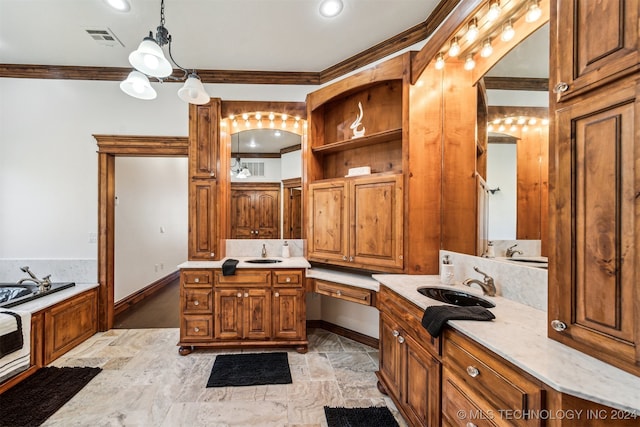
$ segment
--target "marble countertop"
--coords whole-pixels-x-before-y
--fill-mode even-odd
[[[460,321],[449,321],[449,325],[558,391],[599,403],[640,416],[640,378],[548,338],[547,333],[547,313],[502,297],[483,297],[495,303],[496,307],[490,309],[497,319],[490,322]],[[442,285],[438,276],[374,274],[373,278],[424,310],[431,305],[440,305],[445,304],[424,296],[415,290],[422,286],[434,286],[449,288],[453,286]],[[466,292],[482,295],[481,290],[457,284],[453,287]]]
[[[308,268],[311,266],[307,260],[303,257],[292,257],[288,258],[278,257],[266,257],[269,259],[276,259],[282,261],[277,263],[259,264],[248,263],[247,260],[258,259],[262,259],[259,257],[250,257],[230,256],[218,261],[187,261],[177,266],[180,269],[221,269],[223,264],[228,259],[237,259],[239,262],[235,268],[255,268],[272,269],[295,268]]]
[[[369,275],[369,276],[358,274],[319,268],[313,268],[307,270],[307,278],[311,278],[324,280],[336,283],[354,286],[371,290],[378,292],[379,290],[380,283]]]
[[[96,283],[87,284],[77,283],[75,286],[61,290],[46,296],[35,299],[13,307],[4,309],[7,311],[26,312],[33,314],[81,293],[93,288],[96,288],[100,285]]]

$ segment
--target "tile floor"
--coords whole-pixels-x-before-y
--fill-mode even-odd
[[[179,329],[119,329],[97,334],[53,363],[54,366],[95,366],[103,368],[102,372],[70,401],[45,422],[44,426],[216,426],[326,426],[323,406],[363,407],[368,406],[388,406],[402,427],[407,427],[390,399],[377,391],[375,371],[378,365],[378,350],[320,329],[309,330],[309,351],[304,355],[288,350],[293,383],[285,385],[215,388],[205,388],[216,354],[238,352],[238,350],[198,350],[187,356],[179,356],[177,344]],[[248,349],[244,352],[269,351],[258,349]]]

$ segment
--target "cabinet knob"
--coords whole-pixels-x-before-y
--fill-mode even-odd
[[[199,304],[199,301],[197,300],[196,300],[192,303],[196,306],[200,305]]]
[[[210,257],[213,257],[211,258],[215,257],[215,253],[213,252],[212,252],[210,253]]]
[[[555,93],[562,93],[568,90],[569,87],[567,83],[565,82],[560,82],[554,86],[553,91]]]
[[[195,278],[194,281],[195,283],[199,283],[200,281],[200,279],[199,278]]]
[[[405,342],[405,338],[403,336],[399,336],[398,339],[397,339],[400,344],[403,344]]]
[[[342,294],[341,290],[337,290],[336,293],[337,296],[341,296]]]
[[[347,261],[347,256],[343,256],[342,260],[343,258],[343,261]]]
[[[477,425],[471,422],[467,422],[466,425],[466,427],[477,427]]]
[[[255,230],[255,234],[258,235],[259,234],[259,230]]]
[[[469,365],[466,369],[467,374],[473,378],[477,377],[480,373],[480,372],[476,367]]]
[[[350,262],[353,262],[354,260],[353,256],[350,256],[349,259]]]
[[[194,327],[194,331],[197,332],[201,331],[200,330],[199,327]]]
[[[274,296],[277,297],[279,297],[279,295],[280,297],[279,292],[275,292]]]
[[[563,322],[559,320],[556,319],[551,321],[551,326],[554,330],[558,332],[562,332],[567,329],[567,325]]]
[[[394,337],[398,337],[400,333],[398,332],[400,331],[395,330],[394,329],[392,333]]]
[[[215,177],[215,171],[210,171],[210,177]]]
[[[241,298],[242,297],[242,293],[240,292],[238,292],[237,295],[238,298]]]
[[[288,277],[284,280],[288,283],[292,282],[291,281],[291,278],[289,277]]]
[[[245,292],[244,295],[245,299],[246,298],[249,296],[248,292]]]

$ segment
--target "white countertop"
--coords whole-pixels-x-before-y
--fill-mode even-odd
[[[235,268],[255,268],[272,269],[295,268],[308,268],[311,266],[307,260],[303,257],[292,257],[288,258],[278,257],[267,257],[267,259],[276,259],[282,261],[277,263],[259,264],[248,263],[247,260],[258,259],[262,259],[259,257],[236,257],[230,256],[218,261],[187,261],[177,266],[180,269],[221,269],[223,264],[228,259],[237,259],[239,262]]]
[[[500,297],[488,297],[483,297],[495,303],[497,307],[489,309],[497,318],[490,322],[462,321],[449,321],[449,325],[558,391],[616,408],[628,411],[640,417],[640,378],[548,338],[547,333],[547,312]],[[444,303],[426,297],[416,291],[417,287],[426,286],[451,287],[441,284],[439,276],[374,274],[373,278],[424,310],[431,305],[443,305]],[[481,289],[458,285],[452,287],[471,293],[482,295]]]
[[[58,291],[46,296],[35,299],[10,308],[5,308],[6,311],[26,312],[35,313],[54,305],[76,295],[93,288],[100,286],[96,283],[88,284],[82,284],[76,283],[75,286]]]

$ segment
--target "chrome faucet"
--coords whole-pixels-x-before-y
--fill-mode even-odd
[[[517,254],[522,255],[523,255],[523,252],[519,250],[517,250],[513,249],[517,246],[517,243],[512,246],[506,249],[506,257],[510,258]]]
[[[265,244],[264,243],[262,247],[261,256],[262,258],[266,258],[267,256],[267,252]]]
[[[473,266],[474,270],[484,276],[482,281],[475,279],[467,278],[461,283],[464,285],[469,286],[473,283],[478,285],[482,288],[484,295],[491,296],[496,296],[496,289],[493,278],[485,273],[479,270],[477,266]]]
[[[23,272],[27,273],[30,277],[24,278],[18,281],[17,284],[22,284],[25,282],[33,282],[39,286],[39,292],[48,291],[51,287],[51,283],[50,279],[51,275],[44,276],[42,280],[38,279],[36,275],[30,271],[29,266],[25,266],[20,268]]]

